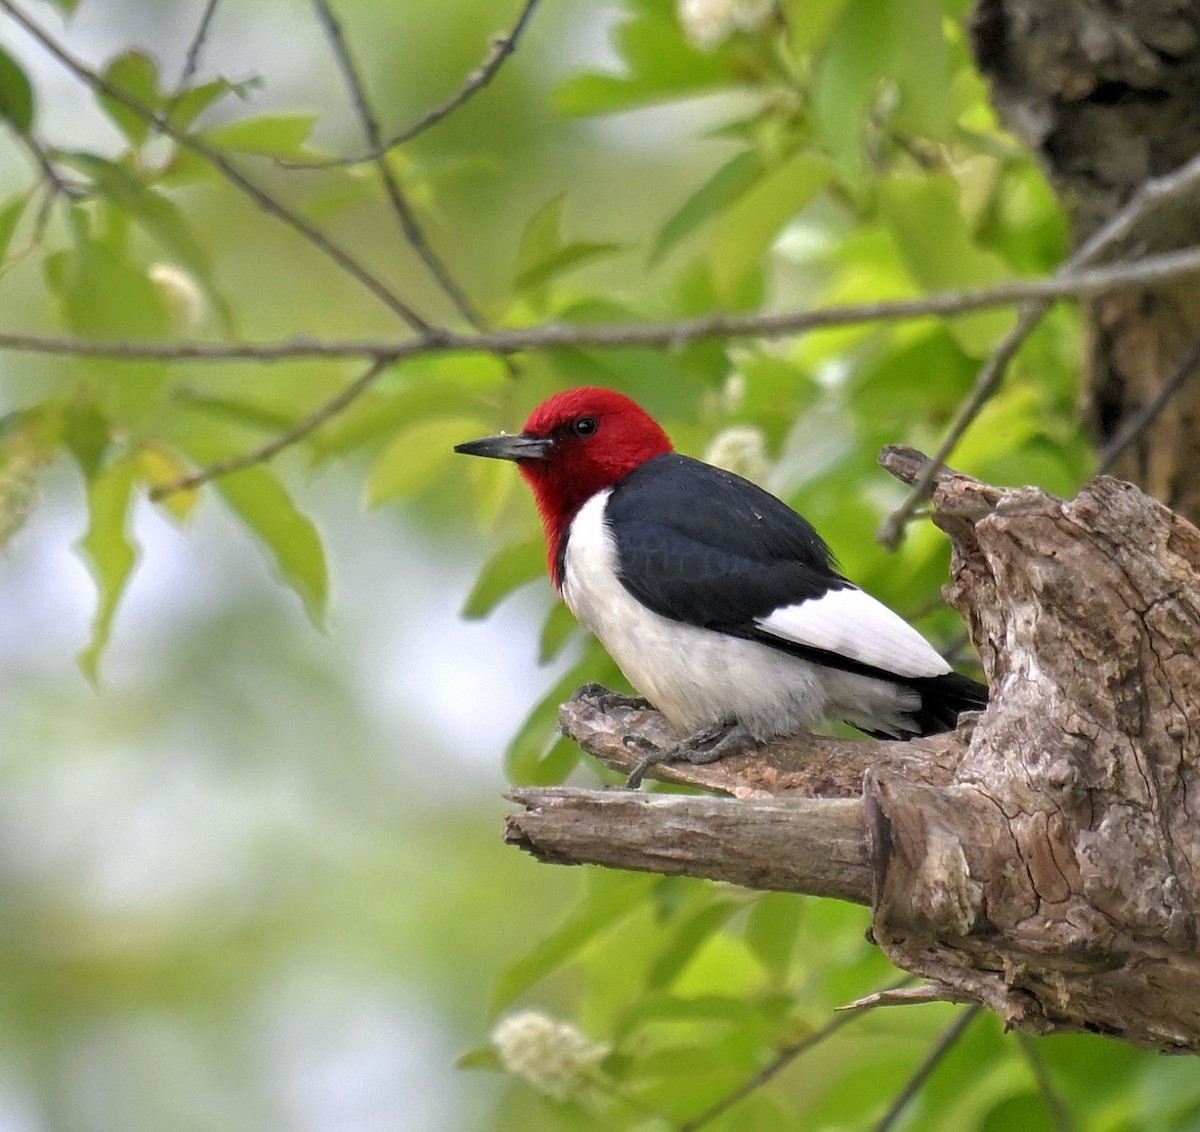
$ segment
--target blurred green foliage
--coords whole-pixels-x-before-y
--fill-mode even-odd
[[[332,1032],[317,1007],[310,1044],[285,1040],[308,997],[333,994],[343,1021],[377,1003],[397,1026],[409,995],[441,1014],[466,1067],[498,1068],[488,1029],[506,1011],[536,1009],[579,1029],[596,1055],[560,1098],[513,1077],[499,1090],[465,1067],[453,1087],[475,1098],[453,1118],[491,1129],[672,1128],[697,1119],[828,1024],[833,1009],[896,979],[866,937],[867,913],[829,901],[743,892],[703,882],[541,867],[500,846],[490,778],[463,805],[423,791],[447,739],[420,733],[379,738],[353,684],[363,670],[321,658],[323,638],[294,624],[240,560],[198,617],[169,619],[153,673],[106,687],[104,650],[122,635],[122,600],[140,574],[147,493],[304,423],[362,371],[366,360],[211,363],[5,354],[0,381],[0,533],[8,541],[38,505],[72,514],[97,597],[81,666],[100,687],[94,702],[24,669],[21,641],[8,644],[3,780],[11,802],[0,833],[15,845],[39,805],[80,835],[39,866],[11,854],[0,1002],[0,1115],[12,1128],[413,1128],[402,1108],[353,1117],[336,1100],[371,1068],[372,1030],[333,1067],[324,1102],[278,1083]],[[961,0],[637,0],[601,5],[542,5],[515,53],[472,100],[386,157],[429,247],[490,327],[595,324],[912,297],[1052,271],[1066,251],[1066,222],[1029,156],[998,128],[966,47]],[[299,233],[266,214],[199,151],[161,136],[155,115],[233,166],[291,214],[317,226],[423,318],[464,330],[450,298],[421,261],[370,163],[294,168],[366,146],[320,22],[307,4],[219,4],[196,73],[176,79],[201,3],[60,2],[30,14],[146,115],[92,81],[63,90],[62,69],[0,23],[0,117],[9,128],[0,169],[0,293],[6,329],[124,342],[398,339],[409,329]],[[478,558],[465,613],[484,618],[535,585],[524,610],[529,646],[558,667],[508,747],[507,772],[519,784],[605,777],[555,732],[557,703],[587,679],[622,688],[621,674],[548,595],[536,517],[510,466],[454,458],[453,442],[520,423],[549,392],[580,382],[614,385],[643,401],[685,451],[704,456],[736,427],[761,440],[767,484],[806,514],[830,541],[848,574],[948,644],[961,629],[936,599],[948,565],[944,538],[918,523],[896,557],[869,538],[901,493],[874,465],[884,442],[933,446],[1013,315],[991,310],[952,320],[862,324],[783,340],[698,341],[663,350],[559,346],[504,359],[482,352],[401,361],[275,463],[241,471],[156,505],[168,524],[246,538],[318,627],[362,594],[329,597],[328,534],[301,502],[321,478],[349,477],[381,524],[404,523]],[[1046,1129],[1144,1132],[1197,1127],[1200,1083],[1187,1061],[1166,1062],[1094,1037],[1018,1040],[982,1016],[919,1092],[897,1126],[950,1132]],[[872,1128],[956,1015],[948,1007],[857,1017],[702,1125],[712,1129]],[[209,792],[248,800],[228,880],[130,908],[97,906],[82,878],[119,850],[123,822],[158,744]],[[519,10],[498,0],[412,5],[346,0],[336,12],[385,136],[453,94]],[[985,480],[1074,492],[1093,459],[1074,417],[1077,317],[1061,309],[1042,322],[954,458]],[[401,662],[412,690],[437,680],[468,698],[455,673]],[[403,790],[382,767],[389,742],[408,760]],[[189,857],[189,841],[162,832],[147,851]],[[370,575],[401,589],[412,566],[400,560]],[[231,522],[204,525],[216,499]]]

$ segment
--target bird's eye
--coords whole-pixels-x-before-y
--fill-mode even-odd
[[[576,435],[585,437],[590,436],[596,433],[599,426],[596,417],[585,416],[577,419],[572,423],[572,430]]]

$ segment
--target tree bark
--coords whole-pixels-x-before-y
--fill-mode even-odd
[[[1200,3],[1172,0],[978,0],[972,25],[977,64],[991,83],[993,100],[1005,124],[1038,155],[1053,186],[1071,213],[1077,246],[1108,219],[1149,179],[1171,173],[1200,151]],[[1089,341],[1083,400],[1087,418],[1101,443],[1108,443],[1152,401],[1200,340],[1200,304],[1192,280],[1176,284],[1114,293],[1093,302],[1088,310]],[[1200,466],[1195,439],[1200,428],[1200,379],[1187,382],[1113,468],[1194,522],[1200,521]],[[1200,209],[1192,198],[1153,211],[1131,241],[1134,250],[1161,251],[1200,243]]]
[[[1200,532],[1131,485],[1100,476],[1068,503],[1035,489],[1000,489],[948,472],[937,481],[934,518],[954,542],[952,602],[964,615],[988,673],[993,702],[954,733],[908,743],[798,737],[712,766],[663,768],[658,777],[723,791],[730,798],[653,798],[620,791],[522,790],[513,795],[530,809],[510,816],[508,838],[548,860],[686,873],[761,887],[830,895],[871,904],[874,938],[896,965],[932,980],[924,995],[985,1003],[1011,1025],[1042,1033],[1088,1029],[1156,1049],[1200,1052],[1200,781]],[[604,763],[627,771],[637,759],[623,741],[630,734],[661,744],[674,737],[668,724],[652,710],[591,693],[564,706],[563,728]],[[919,464],[910,456],[892,454],[890,465],[909,479]]]

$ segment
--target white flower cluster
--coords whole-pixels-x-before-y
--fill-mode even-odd
[[[718,433],[710,443],[704,458],[706,462],[761,484],[765,482],[771,470],[770,462],[767,456],[764,434],[754,426],[731,426]]]
[[[591,1041],[571,1024],[555,1020],[542,1013],[530,1010],[511,1015],[501,1020],[492,1031],[492,1043],[505,1070],[522,1078],[546,1095],[561,1101],[576,1094],[595,1077],[597,1064],[609,1051],[609,1047]]]
[[[773,12],[775,0],[677,0],[677,17],[689,42],[699,51],[710,52],[717,48],[737,30],[754,31],[763,26]]]

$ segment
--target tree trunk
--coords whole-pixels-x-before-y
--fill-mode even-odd
[[[972,25],[976,61],[991,82],[993,100],[1005,124],[1039,156],[1052,184],[1071,212],[1077,245],[1117,212],[1147,179],[1170,173],[1200,152],[1200,3],[1170,0],[979,0]],[[1101,444],[1110,442],[1191,356],[1200,335],[1200,304],[1193,279],[1175,285],[1114,293],[1094,302],[1088,311],[1089,339],[1083,400],[1088,419]],[[1128,478],[1194,522],[1200,522],[1200,460],[1196,440],[1200,427],[1200,378],[1188,382],[1114,466],[1115,473]],[[1192,199],[1155,212],[1134,236],[1138,250],[1161,251],[1200,243],[1200,207]]]
[[[993,702],[954,733],[907,743],[798,738],[710,766],[662,768],[660,777],[721,790],[734,798],[650,797],[625,792],[523,789],[513,795],[529,809],[510,817],[508,838],[544,858],[713,877],[751,886],[833,895],[872,906],[874,939],[897,965],[932,981],[920,996],[983,1002],[1013,1026],[1041,1032],[1088,1029],[1156,1049],[1200,1051],[1200,780],[1200,531],[1127,483],[1100,476],[1068,503],[1034,489],[999,489],[947,472],[934,493],[935,520],[954,541],[954,583],[947,594],[964,615],[989,676]],[[661,744],[671,739],[670,725],[648,708],[591,693],[564,706],[563,727],[603,762],[627,771],[637,759],[623,739],[631,733]],[[892,453],[892,468],[910,480],[920,465],[910,454]]]

